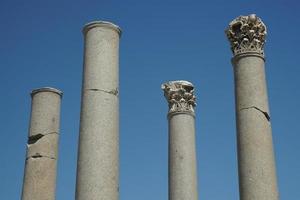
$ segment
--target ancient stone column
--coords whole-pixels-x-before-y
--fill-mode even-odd
[[[22,196],[22,200],[55,200],[56,178],[56,171],[57,161],[60,118],[60,108],[62,92],[53,88],[46,87],[31,91],[32,102],[31,109],[31,116],[28,139],[26,160]]]
[[[230,42],[232,51],[234,55],[232,59],[235,82],[236,110],[238,156],[240,200],[278,200],[278,195],[276,175],[271,128],[265,73],[265,67],[264,48],[266,33],[266,27],[262,21],[255,14],[247,16],[241,16],[232,21],[226,31],[227,36]]]
[[[194,93],[194,87],[190,82],[184,81],[172,81],[161,85],[169,105],[168,119],[169,123],[169,200],[198,200],[197,183],[197,167],[196,160],[195,137],[195,115],[194,108],[196,105]]]
[[[119,99],[118,95],[119,87],[119,39],[121,32],[119,27],[109,22],[100,21],[96,21],[87,24],[83,29],[84,39],[85,39],[84,48],[84,68],[82,92],[79,145],[77,169],[76,200],[117,200],[119,195]]]

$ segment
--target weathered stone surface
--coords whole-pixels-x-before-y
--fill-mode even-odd
[[[53,98],[50,96],[61,96],[62,92],[56,89],[52,88],[41,88],[39,89],[33,90],[31,94],[32,98],[32,106],[30,126],[29,130],[30,136],[40,134],[45,134],[54,132],[58,133],[59,127],[60,117],[59,119],[60,106],[59,108],[60,102],[60,98]]]
[[[59,127],[60,117],[60,104],[62,95],[62,91],[52,88],[47,87],[33,90],[31,94],[32,98],[31,116],[27,147],[27,152],[25,165],[24,184],[23,182],[22,200],[55,200],[56,175],[57,156],[58,148]]]
[[[236,57],[233,59],[234,69],[235,86],[236,96],[236,105],[238,110],[248,107],[255,106],[269,113],[268,98],[267,93],[265,73],[264,60],[262,57],[247,55],[249,56],[243,57]]]
[[[57,162],[55,159],[51,159],[46,157],[38,157],[34,158],[30,158],[26,160],[25,174],[24,179],[23,187],[22,200],[55,200],[56,178],[56,168]]]
[[[85,26],[83,31],[85,38],[84,67],[82,94],[82,100],[80,124],[79,149],[78,154],[76,192],[76,200],[117,200],[119,197],[119,100],[118,95],[119,91],[119,73],[118,58],[120,29],[115,25],[108,22],[97,21],[90,23]]]
[[[182,114],[173,115],[169,120],[169,199],[172,200],[198,200],[197,181],[197,173],[195,139],[195,132],[194,117],[188,114]]]
[[[106,22],[99,21],[87,24],[84,29],[85,36],[84,57],[84,78],[83,89],[97,89],[101,90],[106,91],[118,90],[119,84],[119,41],[120,29],[116,25]]]
[[[198,200],[197,181],[197,165],[196,158],[195,137],[194,106],[196,105],[194,93],[194,86],[190,83],[186,81],[172,81],[162,85],[162,89],[164,90],[166,98],[169,104],[169,112],[168,116],[169,122],[169,200]]]
[[[237,128],[238,134],[238,147],[240,191],[241,199],[246,200],[260,199],[265,200],[276,200],[278,199],[276,174],[273,151],[272,137],[271,126],[270,122],[263,113],[256,109],[251,108],[241,110],[237,112],[238,120]]]

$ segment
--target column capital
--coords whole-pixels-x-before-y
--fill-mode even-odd
[[[234,56],[245,53],[256,53],[264,57],[264,45],[266,41],[267,29],[265,25],[260,18],[255,15],[256,14],[252,14],[247,16],[240,16],[233,20],[229,25],[225,32],[229,41],[231,45],[231,49],[234,55]]]
[[[194,115],[194,108],[196,105],[196,98],[194,94],[194,88],[193,84],[187,81],[181,80],[177,80],[179,81],[172,81],[162,84],[161,88],[164,91],[164,95],[169,105],[169,114],[174,114],[182,112],[186,112]]]

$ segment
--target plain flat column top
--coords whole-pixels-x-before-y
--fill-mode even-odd
[[[88,23],[83,27],[82,31],[84,35],[85,34],[91,29],[97,27],[104,27],[112,29],[118,32],[119,36],[121,36],[122,32],[121,28],[113,23],[106,21],[93,21]]]
[[[42,92],[52,92],[58,94],[61,98],[63,94],[63,92],[58,89],[50,87],[43,87],[39,88],[32,90],[31,95],[32,98],[35,94]]]

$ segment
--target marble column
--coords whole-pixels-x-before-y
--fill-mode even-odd
[[[169,108],[168,116],[169,128],[169,200],[198,200],[197,183],[197,166],[196,159],[195,136],[195,115],[194,108],[196,105],[196,99],[194,95],[194,87],[190,82],[184,81],[171,81],[162,85],[164,95],[168,102]]]
[[[60,113],[60,108],[62,92],[53,88],[46,87],[38,89],[32,91],[31,95],[32,99],[31,112],[31,116],[27,147],[27,152],[25,164],[24,182],[23,183],[22,200],[55,200],[56,178],[56,172],[58,148]]]
[[[278,200],[278,194],[273,147],[271,126],[266,83],[265,74],[265,65],[264,48],[266,33],[266,27],[262,21],[254,14],[247,16],[241,16],[233,20],[226,31],[227,36],[230,42],[233,55],[232,61],[233,65],[235,82],[236,112],[238,155],[239,178],[240,196],[240,200]]]
[[[109,22],[101,21],[96,21],[86,24],[83,29],[84,39],[84,69],[82,91],[79,144],[77,170],[76,195],[76,200],[117,200],[119,196],[119,99],[118,95],[119,91],[119,39],[121,32],[119,27]]]

